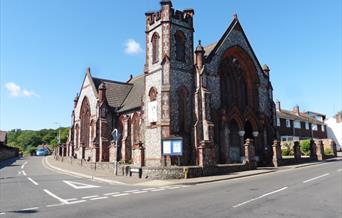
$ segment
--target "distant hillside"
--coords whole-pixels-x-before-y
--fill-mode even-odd
[[[61,143],[65,143],[67,140],[69,129],[70,128],[64,127],[60,127],[62,128],[54,129],[43,129],[38,131],[17,129],[9,131],[7,136],[8,140],[8,145],[12,147],[16,147],[20,149],[20,151],[24,152],[25,153],[29,153],[33,150],[35,150],[38,145],[44,144],[48,144],[50,148],[52,148],[58,144],[58,140],[59,130],[60,132]]]

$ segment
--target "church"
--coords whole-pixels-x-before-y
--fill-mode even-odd
[[[67,144],[67,156],[94,162],[112,162],[117,161],[135,166],[157,167],[172,166],[211,166],[220,164],[243,163],[245,156],[244,145],[247,139],[253,140],[255,149],[255,159],[260,164],[269,163],[272,158],[272,142],[275,137],[276,112],[273,97],[268,66],[260,64],[248,40],[236,15],[218,42],[203,47],[200,42],[194,46],[194,9],[174,10],[171,0],[161,0],[160,11],[146,12],[146,60],[143,73],[124,82],[115,81],[115,78],[103,79],[94,77],[89,68],[86,72],[80,92],[75,98],[72,116],[72,123]]]

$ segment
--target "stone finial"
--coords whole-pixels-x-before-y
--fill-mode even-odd
[[[202,45],[201,46],[201,41],[200,39],[197,47],[195,51],[196,59],[196,64],[198,69],[202,69],[204,62],[204,55],[205,51]]]
[[[236,12],[235,12],[232,17],[233,17],[233,20],[237,20],[238,18],[238,16]]]
[[[74,99],[74,108],[76,108],[79,97],[78,93],[77,93]]]
[[[89,67],[87,67],[86,72],[88,74],[92,73],[91,72],[91,68]]]
[[[162,5],[171,5],[172,8],[172,1],[170,0],[161,0],[160,3]]]
[[[106,98],[106,93],[105,95],[106,91],[106,87],[104,82],[100,82],[102,83],[100,84],[98,90],[99,88],[99,100],[100,102],[104,102],[104,101]]]
[[[262,69],[265,75],[268,76],[269,76],[270,69],[268,65],[264,64],[262,67]]]

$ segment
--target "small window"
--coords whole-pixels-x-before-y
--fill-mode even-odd
[[[321,127],[321,131],[324,132],[325,132],[325,126],[323,124]]]
[[[154,33],[152,37],[152,62],[153,64],[159,62],[159,38],[160,38],[158,34],[156,33]]]
[[[294,128],[300,129],[301,127],[300,121],[296,120],[295,122],[294,120]]]
[[[290,120],[286,119],[286,127],[289,128],[291,127]]]
[[[277,121],[277,126],[280,126],[280,118],[278,116]]]
[[[317,124],[312,124],[312,130],[317,131],[318,129]]]
[[[305,122],[305,129],[308,130],[309,130],[309,123],[307,122]]]

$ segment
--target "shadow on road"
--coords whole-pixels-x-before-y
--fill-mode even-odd
[[[23,158],[19,157],[14,157],[16,158],[11,158],[7,160],[1,161],[0,164],[0,169],[5,168],[3,167],[7,167],[20,166],[16,164],[12,164],[18,160],[20,160]]]

